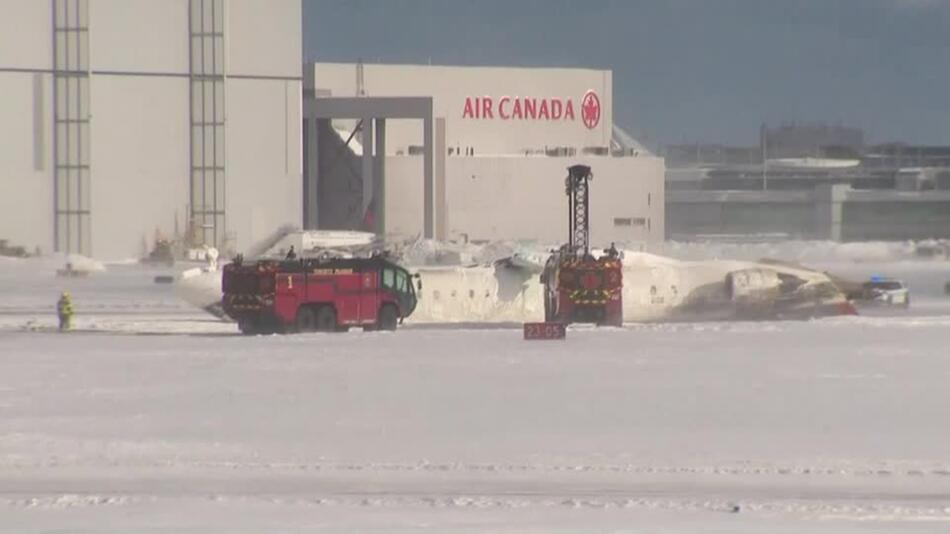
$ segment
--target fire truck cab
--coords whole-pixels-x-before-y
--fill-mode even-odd
[[[366,330],[395,330],[400,322],[414,311],[417,302],[412,277],[404,268],[380,256],[369,258],[333,259],[265,260],[247,263],[236,261],[224,266],[222,282],[224,312],[237,322],[241,331],[246,334],[286,332],[343,331],[357,325]]]

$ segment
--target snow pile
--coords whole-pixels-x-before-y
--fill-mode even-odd
[[[106,270],[105,265],[98,260],[77,254],[68,254],[65,259],[65,266],[72,271],[89,273],[98,272],[102,272]]]
[[[533,268],[543,265],[553,249],[558,246],[534,241],[514,241],[506,240],[483,243],[465,242],[441,242],[430,239],[419,239],[394,246],[395,257],[405,265],[411,267],[420,266],[454,266],[491,265],[498,261],[515,258],[517,262]]]
[[[280,227],[275,230],[265,238],[255,243],[244,252],[245,257],[250,259],[266,255],[280,243],[289,236],[298,231],[296,227],[288,224]]]
[[[398,260],[406,266],[449,265],[467,265],[473,263],[473,254],[477,247],[465,245],[445,244],[432,239],[423,239],[419,238],[396,247],[396,253]]]
[[[697,260],[714,259],[728,259],[754,261],[764,258],[773,258],[798,262],[886,262],[910,259],[914,259],[917,246],[914,242],[861,242],[803,241],[791,240],[785,241],[758,243],[684,242],[671,241],[648,246],[651,252],[681,259]]]
[[[54,254],[45,256],[35,256],[23,258],[0,257],[0,275],[12,278],[33,275],[27,277],[32,278],[38,274],[54,276],[57,270],[64,270],[68,267],[73,271],[86,273],[105,272],[106,268],[105,264],[98,260],[78,254]]]

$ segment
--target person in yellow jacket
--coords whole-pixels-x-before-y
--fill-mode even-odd
[[[73,306],[69,292],[63,292],[57,303],[57,312],[59,320],[59,331],[69,331],[72,327],[72,318],[74,313]]]

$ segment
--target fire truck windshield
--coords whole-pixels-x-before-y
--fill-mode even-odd
[[[412,313],[416,305],[416,297],[409,273],[403,269],[395,266],[387,266],[382,269],[381,278],[383,287],[392,290],[396,293],[398,301],[404,315],[408,315]]]

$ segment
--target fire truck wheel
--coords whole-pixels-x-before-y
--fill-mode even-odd
[[[554,306],[551,301],[552,299],[547,295],[545,295],[544,300],[545,322],[554,322],[555,316],[553,310]]]
[[[245,335],[256,335],[259,331],[255,322],[251,320],[244,320],[239,322],[238,326],[241,333]]]
[[[325,305],[318,308],[316,314],[316,330],[322,332],[334,332],[337,327],[337,315],[335,309],[331,306]]]
[[[380,308],[378,319],[378,328],[381,330],[395,331],[397,329],[398,317],[398,311],[395,306],[388,304]]]
[[[297,313],[295,323],[296,328],[298,332],[311,332],[316,331],[317,327],[316,316],[313,309],[307,306],[299,306]]]

